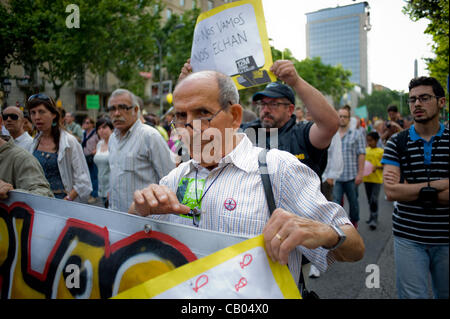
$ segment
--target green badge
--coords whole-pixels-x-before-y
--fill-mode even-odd
[[[197,200],[200,202],[203,192],[205,183],[205,179],[197,179],[197,183],[195,178],[190,178],[184,177],[186,178],[182,178],[178,186],[176,195],[179,202],[191,208],[192,209],[197,208],[201,211],[201,203],[198,203]],[[181,214],[180,216],[188,218],[192,218],[192,216],[185,215]],[[195,195],[197,191],[197,196]]]

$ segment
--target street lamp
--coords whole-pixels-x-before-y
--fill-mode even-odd
[[[2,82],[1,85],[3,90],[5,94],[5,100],[4,105],[6,109],[7,106],[7,100],[8,96],[11,91],[11,83],[9,79],[10,78],[5,77]]]
[[[160,114],[161,117],[163,114],[163,109],[162,88],[162,48],[164,44],[164,42],[162,42],[156,37],[155,36],[155,40],[159,50],[159,86],[158,90],[159,94]],[[176,25],[175,25],[173,29],[169,32],[167,33],[166,38],[167,39],[171,31],[173,31],[185,27],[185,24],[181,23]]]

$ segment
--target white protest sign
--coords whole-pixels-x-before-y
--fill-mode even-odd
[[[244,0],[223,5],[207,12],[201,14],[198,18],[194,33],[191,55],[191,64],[194,72],[205,70],[215,70],[233,77],[238,88],[241,89],[274,81],[276,77],[268,70],[272,64],[272,58],[266,30],[261,0]]]

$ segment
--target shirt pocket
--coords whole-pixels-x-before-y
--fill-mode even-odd
[[[125,156],[125,160],[123,164],[123,170],[126,171],[133,171],[135,170],[136,162],[136,158],[131,154]]]

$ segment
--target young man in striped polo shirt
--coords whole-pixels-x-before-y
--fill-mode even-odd
[[[410,80],[408,104],[415,123],[409,129],[392,136],[386,145],[382,162],[384,166],[383,176],[388,200],[395,201],[393,219],[394,249],[396,268],[398,298],[428,298],[428,279],[431,272],[433,293],[435,298],[449,298],[449,129],[439,122],[439,115],[446,102],[444,90],[436,79],[429,77],[421,77]]]

